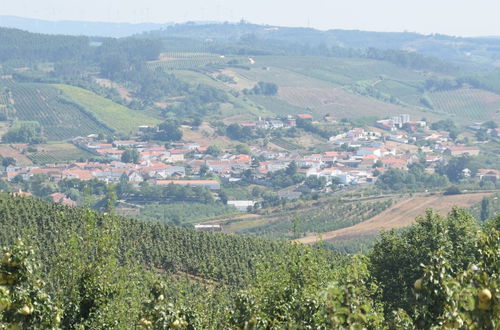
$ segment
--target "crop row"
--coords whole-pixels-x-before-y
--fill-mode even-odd
[[[55,88],[37,84],[7,83],[13,95],[17,119],[22,120],[38,121],[43,128],[44,134],[49,140],[61,140],[66,139],[80,135],[87,135],[93,133],[102,131],[102,127],[77,108],[66,102],[61,102],[59,98],[59,91]]]
[[[480,98],[481,96],[477,90],[469,89],[460,89],[460,90],[440,92],[432,93],[431,96],[433,103],[436,108],[452,114],[470,119],[484,119],[488,114],[489,110],[485,103]]]
[[[272,142],[272,143],[280,147],[290,151],[296,150],[300,148],[299,146],[293,143],[288,141],[281,138],[277,138],[270,141]]]

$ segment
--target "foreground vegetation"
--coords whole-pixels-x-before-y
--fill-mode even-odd
[[[500,216],[480,223],[465,211],[456,209],[444,218],[430,211],[405,231],[384,233],[367,256],[342,256],[320,248],[313,248],[295,244],[200,232],[52,204],[35,199],[1,195],[0,200],[0,241],[4,248],[0,271],[0,328],[22,328],[39,329],[56,328],[127,329],[136,327],[150,329],[177,328],[191,329],[224,328],[369,328],[466,328],[496,329],[500,313],[499,260],[500,254]]]

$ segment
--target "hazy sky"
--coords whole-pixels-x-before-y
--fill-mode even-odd
[[[11,15],[52,20],[77,20],[123,22],[153,22],[157,23],[207,20],[228,21],[238,21],[242,18],[253,23],[287,26],[308,26],[320,29],[354,29],[380,31],[413,31],[427,34],[438,33],[463,36],[500,35],[500,0],[313,0],[157,0],[1,0],[0,15]]]

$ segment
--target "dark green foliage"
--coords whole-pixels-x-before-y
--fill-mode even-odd
[[[241,127],[240,125],[236,124],[231,124],[227,126],[226,131],[226,135],[230,138],[234,140],[245,141],[247,141],[255,137],[250,127]]]
[[[201,117],[217,111],[222,103],[228,102],[228,95],[222,90],[203,84],[199,84],[195,87],[188,88],[182,93],[188,95],[181,102],[167,107],[163,112],[166,115],[173,114],[185,118],[192,118]]]
[[[133,249],[136,253],[134,260],[144,265],[161,269],[171,272],[181,271],[233,284],[242,284],[245,279],[252,274],[254,267],[254,258],[260,255],[269,253],[278,255],[288,252],[288,247],[282,243],[194,231],[195,230],[167,226],[156,222],[146,223],[135,220],[118,217],[114,217],[75,208],[69,208],[54,204],[48,204],[40,200],[29,198],[13,198],[6,195],[0,195],[0,244],[11,244],[15,238],[26,232],[37,236],[32,244],[45,251],[44,258],[57,254],[55,243],[62,244],[74,233],[83,232],[85,228],[80,219],[90,216],[95,219],[95,225],[99,227],[108,220],[117,228],[119,259],[124,262],[127,257],[126,251]],[[50,246],[45,245],[48,241],[53,242]],[[138,235],[141,239],[137,240]]]
[[[15,29],[0,28],[0,61],[14,60],[21,61],[53,61],[83,58],[90,53],[89,39],[86,37],[78,37],[57,35],[57,36],[38,34],[31,33]]]
[[[376,182],[376,186],[382,189],[399,190],[414,190],[430,188],[440,188],[445,186],[449,183],[445,176],[437,174],[429,174],[425,172],[423,166],[415,163],[411,165],[408,171],[392,168],[388,169],[385,173],[379,176]]]
[[[182,136],[182,132],[180,129],[180,127],[176,122],[172,121],[166,121],[158,126],[158,131],[153,136],[154,140],[165,141],[177,141],[181,140]]]
[[[470,175],[473,177],[476,173],[479,165],[475,162],[474,158],[468,155],[464,155],[457,157],[452,157],[445,166],[443,165],[437,168],[437,172],[443,175],[446,175],[451,182],[457,182],[465,177],[464,170],[467,169],[471,171]]]
[[[430,263],[434,253],[439,250],[443,249],[452,271],[456,274],[459,270],[463,270],[477,259],[478,253],[474,246],[479,228],[474,218],[462,210],[455,209],[445,219],[429,211],[424,217],[418,218],[417,224],[399,233],[395,231],[390,231],[382,234],[382,238],[377,242],[369,256],[371,273],[378,282],[382,291],[382,300],[386,306],[386,311],[402,308],[408,313],[412,313],[412,306],[415,302],[411,288],[414,282],[423,275],[421,264],[426,265]]]
[[[278,86],[274,83],[263,82],[259,82],[251,89],[251,93],[255,94],[256,95],[262,95],[269,96],[276,95],[278,91]]]
[[[40,125],[36,122],[24,122],[16,125],[3,135],[2,140],[3,142],[12,143],[23,143],[36,144],[46,142],[42,135],[42,131]]]
[[[437,122],[431,124],[431,129],[441,131],[447,131],[449,132],[458,130],[458,129],[453,121],[454,120],[448,119],[444,120],[441,120]]]
[[[121,157],[121,161],[127,163],[138,163],[139,161],[140,156],[138,151],[135,149],[125,149]]]

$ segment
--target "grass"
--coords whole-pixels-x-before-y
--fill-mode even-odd
[[[140,125],[154,125],[159,124],[160,120],[147,116],[139,111],[132,110],[87,90],[77,87],[59,84],[54,86],[61,90],[65,94],[73,101],[81,105],[93,114],[98,119],[116,130],[128,133],[135,132]]]

